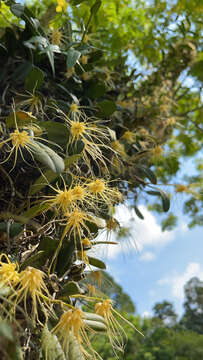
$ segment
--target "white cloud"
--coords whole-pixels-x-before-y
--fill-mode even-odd
[[[184,297],[184,286],[188,280],[189,280],[193,277],[197,277],[201,280],[203,280],[203,266],[199,265],[201,264],[196,262],[192,262],[187,265],[187,266],[184,272],[180,275],[176,273],[172,274],[170,277],[166,277],[162,279],[161,278],[158,282],[159,285],[165,285],[169,284],[171,287],[171,294],[176,298],[182,301],[183,301]]]
[[[174,232],[168,231],[162,232],[161,227],[158,223],[154,215],[150,212],[147,209],[144,205],[139,206],[139,209],[144,216],[144,220],[139,219],[135,213],[134,209],[129,209],[124,205],[120,205],[117,209],[115,217],[121,224],[130,228],[130,232],[133,239],[134,240],[139,251],[141,251],[146,247],[152,247],[154,248],[166,245],[170,241],[174,238]]]
[[[140,260],[148,262],[151,261],[155,260],[156,257],[155,254],[149,251],[145,251],[147,252],[142,252],[144,253],[140,256]]]
[[[184,222],[182,222],[179,227],[179,229],[183,232],[184,232],[188,231],[188,227],[186,223]]]
[[[143,318],[151,318],[152,317],[152,313],[149,311],[144,311],[142,315]]]
[[[105,245],[99,245],[95,247],[97,253],[101,254],[101,256],[105,256],[109,258],[114,258],[120,254],[128,254],[133,251],[138,251],[141,255],[141,260],[146,261],[150,261],[155,259],[155,255],[149,250],[159,248],[168,244],[168,242],[172,241],[174,237],[174,231],[169,232],[169,231],[162,232],[161,227],[157,222],[156,218],[152,213],[148,211],[146,207],[142,205],[138,207],[144,216],[144,220],[139,219],[135,213],[134,209],[130,209],[130,208],[124,205],[119,205],[116,209],[115,218],[117,219],[121,226],[129,228],[129,236],[119,239],[119,245],[108,245],[108,247]],[[106,241],[106,231],[101,231],[99,236],[96,240],[102,241]],[[108,240],[112,241],[117,241],[115,234],[112,233]],[[142,254],[143,250],[146,252]]]

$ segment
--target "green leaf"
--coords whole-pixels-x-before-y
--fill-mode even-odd
[[[39,260],[44,258],[44,251],[38,251],[37,253],[31,256],[26,260],[22,263],[21,268],[21,270],[25,269],[28,266],[38,266],[39,264]]]
[[[76,5],[77,5],[87,0],[71,0],[70,2],[73,6]]]
[[[98,332],[103,332],[107,331],[107,327],[104,323],[96,321],[88,320],[84,320],[84,323],[90,328]]]
[[[78,60],[81,55],[82,54],[78,51],[74,49],[70,48],[67,52],[67,57],[66,61],[67,69],[71,69],[77,62]]]
[[[7,228],[8,226],[6,222],[1,222],[0,225],[0,232],[7,232]]]
[[[38,143],[42,149],[43,148],[47,154],[48,154],[52,161],[54,165],[54,167],[50,169],[57,173],[60,173],[64,171],[65,167],[64,161],[54,150],[43,144],[38,142]]]
[[[160,196],[160,192],[158,191],[153,191],[149,190],[151,191],[147,191],[148,194],[154,196]]]
[[[47,236],[48,237],[43,237],[40,241],[38,249],[40,251],[42,251],[47,255],[45,256],[49,255],[48,256],[55,251],[59,243],[59,241],[55,239],[53,239]]]
[[[171,230],[177,225],[177,217],[171,213],[170,213],[167,218],[163,220],[161,224],[162,228],[162,231]]]
[[[60,251],[57,259],[56,270],[58,276],[62,276],[70,267],[73,260],[73,254],[75,250],[75,242],[73,239],[69,241],[65,243],[64,243]]]
[[[85,358],[81,350],[81,347],[74,336],[73,337],[71,333],[69,335],[69,345],[68,360],[85,360]]]
[[[68,360],[64,353],[64,352],[57,336],[52,333],[49,331],[47,326],[45,324],[45,326],[42,331],[41,338],[41,344],[42,352],[47,355],[45,355],[46,360]]]
[[[54,181],[59,177],[59,174],[57,174],[54,172],[50,170],[49,170],[45,172],[44,175],[39,177],[31,187],[30,190],[30,195],[33,195],[41,190],[45,187],[47,186]],[[66,169],[80,158],[80,155],[73,155],[65,159],[64,163],[65,165],[65,169]],[[46,182],[45,183],[45,178],[48,181]]]
[[[51,67],[53,75],[55,78],[55,73],[54,58],[54,52],[48,47],[43,51],[41,53],[45,52],[49,60]]]
[[[50,141],[54,142],[63,147],[66,147],[68,142],[69,136],[67,128],[64,124],[57,122],[49,121],[45,121],[40,123],[40,126],[46,129],[47,133],[47,136]]]
[[[98,103],[98,107],[99,107],[103,115],[107,117],[113,114],[116,110],[116,105],[113,101],[107,100],[103,100],[103,101]]]
[[[33,92],[41,87],[43,83],[44,78],[44,74],[42,70],[41,69],[37,67],[33,67],[29,73],[28,74],[25,81],[25,90],[32,92]]]
[[[155,175],[152,171],[151,169],[147,168],[148,167],[141,165],[143,166],[136,166],[135,168],[139,170],[142,174],[150,180],[152,184],[157,184],[157,179]]]
[[[8,228],[9,230],[9,236],[12,238],[18,235],[23,229],[23,228],[22,224],[18,223],[17,223],[13,222],[15,223],[10,224]],[[7,226],[8,226],[6,222],[1,222],[0,225],[0,232],[7,232]]]
[[[144,217],[137,206],[135,205],[134,204],[134,209],[136,214],[140,219],[144,220]]]
[[[55,74],[54,57],[54,53],[57,52],[55,53],[59,53],[61,52],[59,47],[56,45],[49,44],[47,41],[48,45],[40,52],[40,54],[44,54],[44,53],[46,54],[48,58],[52,69],[53,75],[55,78]]]
[[[62,290],[59,291],[58,295],[61,299],[61,297],[70,296],[76,294],[74,295],[79,294],[83,293],[82,292],[82,291],[79,286],[77,282],[71,281],[70,281],[64,285],[62,289]]]
[[[88,260],[90,265],[97,267],[101,269],[106,269],[106,266],[104,262],[99,259],[88,256]]]
[[[102,3],[102,1],[101,0],[97,0],[91,8],[90,10],[91,14],[92,15],[96,15],[96,14],[98,11]]]
[[[166,213],[170,208],[170,200],[168,194],[167,195],[164,191],[160,190],[160,194],[162,199],[162,203],[163,209]]]
[[[4,49],[6,51],[7,51],[6,47],[0,43],[0,47]]]
[[[78,140],[78,141],[70,145],[69,144],[68,150],[68,154],[72,156],[74,155],[81,154],[85,146],[84,142],[82,140]]]
[[[102,59],[100,58],[103,56],[103,52],[102,50],[98,50],[96,51],[95,51],[91,53],[89,58],[88,63],[92,63],[97,61]]]
[[[63,159],[53,150],[47,146],[39,142],[37,142],[33,140],[33,141],[29,143],[29,149],[36,160],[37,160],[48,167],[54,172],[59,173],[63,172],[65,168],[65,165]]]
[[[155,191],[147,191],[147,193],[153,196],[157,196],[161,197],[162,202],[162,206],[165,213],[166,212],[169,210],[170,206],[170,200],[168,194],[166,194],[163,190],[159,189]]]
[[[89,98],[95,99],[101,97],[105,94],[106,88],[105,84],[101,82],[98,82],[94,83],[96,82],[90,84],[89,88],[87,88],[86,92],[86,96],[91,97]]]
[[[101,322],[105,324],[106,324],[105,319],[101,316],[97,314],[88,312],[84,312],[83,311],[84,319],[88,320]]]
[[[196,77],[199,81],[203,81],[203,59],[197,62],[195,62],[195,63],[192,67],[190,72],[192,76]]]
[[[15,120],[16,120],[18,127],[22,127],[26,125],[30,124],[33,122],[37,123],[37,118],[34,116],[29,112],[27,112],[20,110],[21,111],[16,111],[16,112],[9,115],[6,120],[6,127],[9,128],[16,128]]]
[[[9,230],[9,234],[11,238],[12,238],[20,234],[20,233],[23,229],[23,228],[22,224],[18,223],[15,223],[15,222],[11,224]]]
[[[41,45],[40,49],[44,49],[43,50],[48,46],[49,42],[47,38],[42,36],[33,36],[35,37],[31,37],[28,41],[27,40],[25,45],[27,46],[29,44],[37,45],[37,46]]]
[[[23,217],[27,219],[31,219],[40,214],[44,211],[48,210],[50,206],[50,204],[43,203],[41,204],[35,205],[26,211],[22,214],[20,215]]]
[[[31,62],[25,61],[18,66],[17,66],[12,74],[12,80],[16,83],[20,83],[24,82],[28,74],[32,68],[33,66]]]
[[[24,11],[24,6],[20,4],[16,3],[18,4],[12,4],[10,7],[11,12],[17,17],[21,17],[23,15]]]
[[[12,330],[10,326],[10,325],[3,321],[1,321],[0,324],[0,337],[3,337],[10,341],[13,341],[14,340]]]

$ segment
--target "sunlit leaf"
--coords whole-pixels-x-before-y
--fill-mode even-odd
[[[40,176],[32,186],[31,185],[30,191],[30,195],[33,195],[41,190],[49,184],[56,180],[59,176],[60,175],[50,170],[49,170],[45,172],[43,176]],[[80,158],[80,155],[73,155],[65,159],[64,163],[65,165],[65,169],[66,169]]]
[[[21,17],[24,12],[24,6],[20,4],[12,4],[10,8],[13,13],[16,17]]]
[[[59,297],[71,296],[72,295],[81,294],[82,292],[82,291],[79,286],[77,282],[71,281],[70,281],[64,285],[62,289],[58,294]]]
[[[44,73],[43,72],[40,68],[35,67],[34,66],[28,74],[25,81],[25,90],[32,92],[38,89],[42,86],[44,77]]]
[[[102,1],[101,0],[97,0],[91,8],[90,10],[91,14],[92,15],[96,15],[96,14],[98,11],[102,3]]]
[[[99,259],[92,257],[88,256],[88,260],[90,265],[92,265],[101,269],[106,269],[106,266],[104,262]]]
[[[81,55],[82,54],[78,51],[74,49],[69,49],[67,52],[66,56],[66,61],[67,69],[71,69],[77,62]]]

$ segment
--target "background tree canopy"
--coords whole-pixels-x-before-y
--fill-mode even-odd
[[[180,193],[184,201],[184,212],[189,215],[189,226],[202,225],[202,165],[200,151],[202,144],[202,60],[203,62],[201,1],[174,1],[170,3],[163,1],[104,1],[59,0],[31,1],[25,4],[10,0],[0,1],[0,126],[0,231],[1,247],[0,264],[1,330],[3,345],[0,350],[2,358],[24,359],[68,359],[101,358],[91,344],[92,332],[106,332],[114,352],[122,352],[124,331],[120,322],[126,321],[119,311],[127,311],[124,305],[128,304],[130,313],[134,311],[133,305],[127,295],[122,293],[117,284],[110,290],[102,284],[99,270],[105,270],[105,263],[97,257],[98,234],[101,228],[107,235],[104,245],[108,246],[110,232],[114,230],[119,236],[127,230],[121,227],[114,217],[116,206],[124,202],[133,207],[138,217],[144,219],[138,204],[144,200],[152,211],[169,213],[162,223],[163,230],[174,228],[177,221],[176,214],[170,211],[170,198]],[[196,171],[176,181],[181,162],[190,157],[196,165]],[[187,314],[183,322],[190,322],[191,310],[186,300]],[[83,302],[89,302],[89,310],[86,314],[80,309]],[[116,291],[121,295],[123,302],[120,307]],[[132,333],[137,325],[136,320],[132,320]],[[169,311],[173,313],[169,303],[164,305]],[[107,274],[106,281],[113,281]],[[94,255],[88,253],[91,248]],[[158,313],[163,310],[158,306]]]
[[[194,294],[201,294],[202,290],[202,282],[197,278],[191,278],[185,285],[185,297],[187,306],[185,306],[185,310],[181,318],[179,320],[173,308],[173,304],[167,301],[155,304],[153,308],[153,315],[149,318],[142,318],[138,315],[129,315],[128,310],[125,314],[134,325],[145,334],[144,338],[139,336],[139,334],[135,334],[129,326],[125,326],[125,330],[128,338],[123,358],[126,360],[132,360],[136,359],[143,360],[166,360],[185,360],[189,359],[196,360],[202,357],[203,353],[202,345],[203,335],[203,328],[200,324],[202,321],[202,297],[195,297]],[[102,340],[98,335],[94,341],[94,345],[105,360],[113,360],[114,356],[112,350],[107,341]],[[193,313],[187,310],[193,308],[194,304],[195,298],[196,300],[195,310]],[[199,327],[197,325],[199,321]]]

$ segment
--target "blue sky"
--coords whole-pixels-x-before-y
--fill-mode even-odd
[[[203,280],[203,271],[202,252],[203,248],[202,235],[202,230],[199,226],[191,230],[186,227],[184,216],[179,216],[179,224],[175,230],[162,232],[157,219],[144,205],[140,205],[140,209],[145,216],[145,220],[138,219],[134,212],[121,204],[117,210],[116,216],[122,225],[130,226],[131,232],[131,236],[123,242],[122,246],[118,245],[109,246],[107,251],[104,247],[101,257],[105,259],[108,271],[130,296],[135,303],[137,311],[140,315],[151,315],[154,303],[166,300],[173,302],[176,312],[180,315],[183,310],[182,306],[184,299],[183,285],[192,277],[196,276]]]
[[[203,263],[202,259],[203,247],[203,230],[200,226],[189,229],[187,225],[189,219],[181,213],[185,197],[182,193],[178,194],[174,193],[172,196],[170,212],[178,216],[178,224],[174,230],[162,232],[160,224],[161,216],[156,215],[148,210],[144,204],[139,206],[140,210],[144,216],[144,220],[139,219],[133,210],[126,205],[118,205],[115,216],[121,225],[130,228],[130,236],[126,238],[118,245],[108,245],[108,249],[103,245],[99,250],[96,246],[96,256],[98,256],[98,251],[102,259],[104,259],[107,266],[107,270],[131,297],[135,304],[138,314],[149,317],[152,313],[152,308],[156,302],[167,300],[173,303],[176,311],[180,317],[183,311],[184,293],[184,284],[195,275],[203,281]],[[172,183],[182,183],[185,174],[192,175],[196,173],[195,166],[195,162],[201,155],[200,151],[194,159],[181,158],[181,167]],[[110,239],[116,241],[116,237],[112,234]],[[173,192],[171,186],[165,191]],[[104,231],[100,236],[107,237]]]

